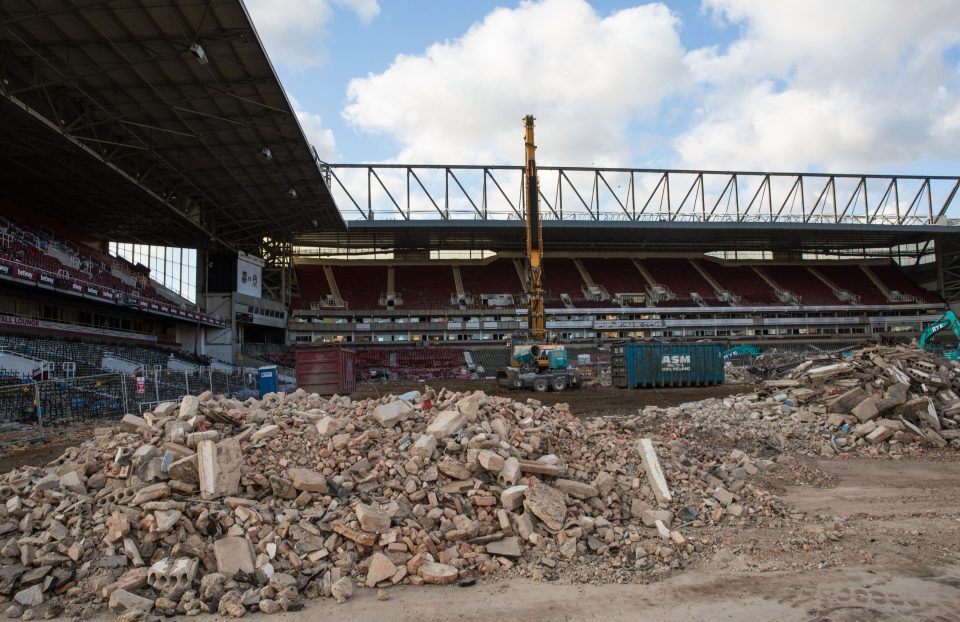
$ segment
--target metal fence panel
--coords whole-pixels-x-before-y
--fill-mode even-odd
[[[198,395],[206,391],[244,399],[258,394],[257,374],[239,370],[231,371],[200,369],[184,371],[165,370],[128,374],[117,373],[75,378],[54,379],[15,385],[0,386],[0,424],[21,423],[42,423],[46,425],[57,425],[98,418],[118,418],[127,413],[139,413],[163,401],[178,401],[185,395]]]

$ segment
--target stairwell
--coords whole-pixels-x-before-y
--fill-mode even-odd
[[[402,304],[402,301],[396,293],[395,286],[395,268],[392,264],[387,267],[387,276],[386,291],[382,297],[381,296],[380,304],[392,308],[395,306]]]
[[[344,302],[337,285],[331,266],[324,264],[323,268],[325,276],[327,280],[329,290],[334,300],[334,304],[337,306],[344,306]]]
[[[452,268],[456,291],[456,293],[459,298],[463,298],[465,295],[460,268],[458,265],[453,265]]]
[[[472,296],[468,301],[468,296],[464,288],[459,265],[452,265],[451,268],[453,274],[456,292],[451,295],[451,304],[463,308],[472,303]]]
[[[778,284],[758,267],[756,266],[751,266],[754,272],[772,289],[779,300],[786,304],[798,305],[798,301],[796,295],[792,292],[783,288]]]
[[[675,296],[668,288],[661,284],[657,283],[653,276],[649,271],[642,263],[639,259],[632,258],[631,261],[648,283],[647,293],[651,300],[655,302],[661,302],[673,299]]]
[[[575,266],[580,274],[582,278],[588,287],[596,287],[595,283],[592,279],[585,267],[579,259],[574,259],[573,261]]]
[[[586,297],[595,301],[608,300],[610,296],[606,289],[596,284],[580,259],[576,259],[572,260],[585,284],[584,291]]]
[[[519,259],[512,259],[513,263],[522,287],[524,293],[529,294],[529,286],[526,275],[525,270],[523,265]]]

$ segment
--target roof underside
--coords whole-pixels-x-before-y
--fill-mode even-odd
[[[205,245],[212,238],[239,248],[254,247],[263,236],[286,241],[307,230],[341,228],[344,224],[323,179],[317,162],[242,4],[237,0],[100,0],[4,0],[0,5],[0,70],[3,78],[0,100],[0,193],[93,234],[114,239],[176,245]],[[199,44],[208,62],[202,63],[190,46]]]
[[[922,244],[939,236],[960,236],[960,226],[767,223],[633,222],[544,221],[543,238],[546,252],[569,251],[609,251],[624,250],[654,252],[704,252],[724,250],[759,251],[763,250],[816,252],[873,248],[888,248],[903,244]],[[522,221],[439,221],[350,221],[346,231],[327,231],[298,236],[297,243],[306,246],[334,247],[361,249],[434,250],[444,249],[459,250],[481,249],[495,251],[522,251],[525,246],[525,231]]]

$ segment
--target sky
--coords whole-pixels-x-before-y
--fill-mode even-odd
[[[883,173],[956,174],[960,171],[960,3],[955,0],[692,0],[646,3],[624,0],[245,0],[248,11],[312,144],[327,162],[521,164],[523,114],[537,116],[538,163],[552,165]]]

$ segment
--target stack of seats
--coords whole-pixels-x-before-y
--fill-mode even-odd
[[[450,378],[460,375],[464,365],[463,348],[453,347],[423,347],[412,346],[391,348],[375,347],[357,347],[354,356],[354,365],[358,379],[366,379],[371,377],[373,368],[386,369],[399,378],[410,379]]]

